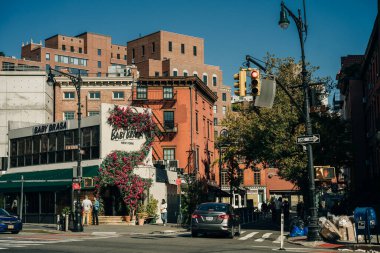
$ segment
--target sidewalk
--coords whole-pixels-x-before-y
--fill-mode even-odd
[[[344,250],[357,250],[372,251],[376,251],[380,252],[380,244],[378,244],[376,239],[373,240],[377,243],[368,244],[361,243],[357,244],[356,242],[338,241],[337,241],[333,243],[322,241],[308,241],[306,236],[301,236],[299,237],[287,238],[287,242],[294,244],[300,245],[311,248],[335,249]]]
[[[162,224],[144,224],[143,226],[133,225],[103,225],[93,226],[95,225],[84,226],[84,231],[82,232],[63,231],[57,230],[57,225],[53,224],[44,224],[28,223],[24,223],[22,232],[45,233],[66,233],[83,234],[104,233],[127,234],[166,234],[186,232],[187,231],[185,228],[179,227],[175,224],[167,224],[167,226],[163,226]]]

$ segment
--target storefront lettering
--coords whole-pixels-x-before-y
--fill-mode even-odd
[[[45,134],[48,133],[60,131],[68,129],[67,128],[67,122],[65,121],[62,122],[54,123],[43,125],[41,125],[33,127],[33,135]]]
[[[134,129],[119,129],[113,128],[111,134],[111,141],[124,141],[134,139],[138,139],[142,138],[142,134],[141,133],[137,133]]]

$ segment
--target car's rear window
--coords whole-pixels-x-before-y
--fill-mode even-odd
[[[197,209],[203,211],[209,211],[226,212],[227,210],[227,205],[215,204],[202,204],[200,205],[199,205]]]

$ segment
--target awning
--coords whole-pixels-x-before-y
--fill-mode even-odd
[[[23,187],[24,192],[33,192],[44,191],[63,190],[69,188],[71,188],[72,184],[73,171],[72,167],[67,169],[46,170],[30,172],[10,173],[5,174],[0,177],[0,192],[19,192],[21,189],[21,176],[23,176]],[[83,167],[83,177],[93,177],[98,175],[98,166],[96,165],[94,166],[89,166]]]

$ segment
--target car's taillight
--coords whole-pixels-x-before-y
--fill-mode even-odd
[[[229,215],[225,214],[221,214],[223,215],[219,215],[218,218],[221,219],[229,219]]]
[[[192,218],[197,219],[202,217],[198,214],[194,214],[193,213]]]

